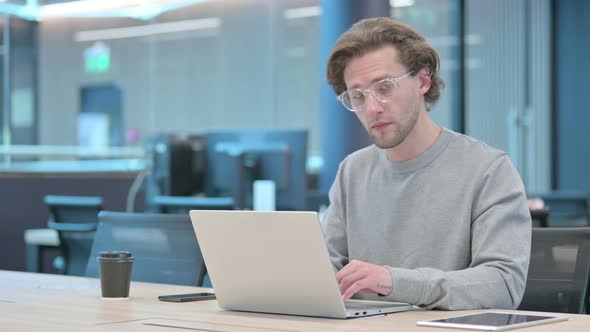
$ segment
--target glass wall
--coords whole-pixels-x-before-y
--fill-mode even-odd
[[[81,108],[84,89],[92,95],[99,88],[110,87],[121,91],[120,116],[128,141],[137,134],[144,138],[159,133],[198,133],[210,129],[233,128],[309,128],[311,132],[311,153],[317,151],[319,143],[317,137],[319,92],[319,83],[316,78],[319,67],[318,12],[307,13],[295,9],[317,6],[317,1],[234,0],[230,1],[210,1],[169,11],[148,21],[125,18],[59,18],[43,20],[40,24],[40,101],[41,109],[40,144],[76,144],[77,125]],[[104,69],[88,67],[93,58],[108,56],[108,64]],[[59,126],[64,130],[55,130]]]
[[[13,12],[9,112],[3,112],[4,123],[10,121],[9,131],[4,130],[2,143],[62,146],[144,146],[146,140],[160,133],[196,134],[215,129],[258,128],[309,129],[309,156],[320,156],[319,128],[320,114],[319,106],[320,80],[319,34],[320,0],[284,0],[162,1],[125,12],[103,10],[96,14],[38,10],[38,16],[28,21],[22,12]],[[550,107],[551,103],[551,19],[550,0],[391,0],[391,16],[415,27],[425,35],[441,56],[441,74],[447,85],[430,115],[439,125],[469,134],[509,153],[530,191],[550,190],[551,175]],[[461,36],[461,19],[466,21],[465,35]],[[462,82],[461,65],[467,70]],[[466,57],[460,58],[463,45]]]
[[[0,16],[0,37],[1,41],[0,64],[1,77],[0,82],[0,94],[2,102],[0,106],[1,114],[0,120],[1,128],[0,142],[4,145],[16,142],[20,144],[36,144],[38,137],[37,131],[38,116],[36,100],[38,84],[37,69],[37,22],[15,17],[5,16]]]

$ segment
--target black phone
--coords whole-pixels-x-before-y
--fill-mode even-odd
[[[180,294],[170,295],[162,295],[157,298],[162,301],[175,302],[184,302],[195,301],[208,300],[217,299],[214,293],[203,292],[205,293]]]

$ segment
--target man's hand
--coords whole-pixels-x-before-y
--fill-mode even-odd
[[[362,261],[354,260],[350,262],[336,274],[336,277],[344,300],[348,299],[358,292],[387,295],[392,291],[392,280],[390,271],[387,267],[368,263]]]

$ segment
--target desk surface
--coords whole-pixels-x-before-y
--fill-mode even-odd
[[[421,310],[390,314],[383,317],[342,320],[224,311],[219,309],[216,301],[177,303],[162,302],[157,300],[157,295],[181,293],[191,293],[203,290],[195,287],[178,286],[133,282],[131,288],[131,297],[127,300],[103,300],[100,296],[100,285],[98,279],[18,272],[0,271],[0,328],[9,331],[165,331],[171,332],[180,331],[276,331],[285,332],[308,331],[413,331],[433,332],[442,331],[446,329],[427,327],[417,327],[415,322],[419,320],[443,318],[473,312],[425,311]],[[590,327],[590,315],[555,314],[561,316],[567,316],[569,321],[527,328],[522,331],[588,331]]]

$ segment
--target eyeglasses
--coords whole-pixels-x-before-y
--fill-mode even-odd
[[[383,103],[390,102],[393,98],[395,89],[398,87],[398,82],[412,74],[412,72],[409,72],[402,76],[397,78],[388,78],[377,82],[372,85],[371,89],[367,89],[365,90],[357,88],[346,90],[336,98],[348,109],[353,112],[364,111],[367,102],[368,94],[370,93],[379,101]]]

